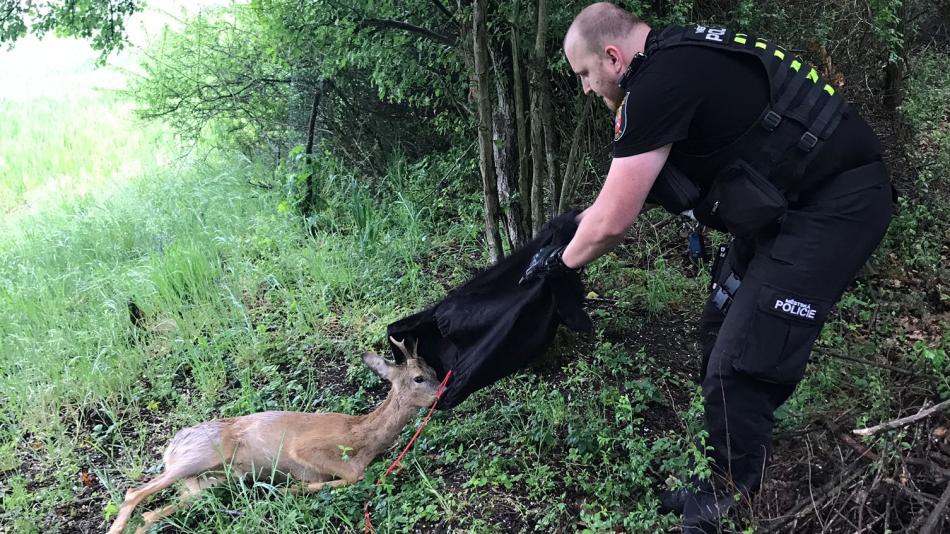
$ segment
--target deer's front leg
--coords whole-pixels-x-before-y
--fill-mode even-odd
[[[288,492],[292,494],[319,492],[325,487],[339,487],[352,483],[344,479],[337,479],[332,481],[322,482],[315,482],[307,484],[304,486],[295,486],[288,489]]]
[[[304,492],[316,492],[321,490],[325,487],[337,487],[354,483],[362,479],[367,463],[362,458],[354,457],[344,460],[334,454],[323,451],[307,451],[311,454],[301,454],[297,451],[289,451],[289,455],[301,465],[305,466],[308,472],[321,474],[317,480],[300,485],[292,486],[286,490],[293,494]],[[305,480],[309,478],[314,479],[307,476],[301,476]],[[329,482],[326,478],[332,478]]]
[[[328,481],[312,482],[301,485],[290,486],[286,491],[292,494],[319,492],[325,487],[338,487],[354,483],[363,478],[362,470],[357,474],[343,477]]]

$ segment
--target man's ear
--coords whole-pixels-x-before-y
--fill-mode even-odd
[[[618,72],[623,69],[624,62],[623,61],[623,54],[617,46],[611,45],[607,45],[604,50],[610,61],[612,67]]]
[[[363,354],[362,358],[365,364],[379,377],[386,380],[390,380],[391,370],[392,365],[390,364],[383,358],[377,354],[368,352]]]

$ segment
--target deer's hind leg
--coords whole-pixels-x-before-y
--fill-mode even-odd
[[[190,506],[192,499],[202,491],[215,485],[221,482],[222,478],[212,477],[206,477],[200,478],[195,476],[182,480],[186,487],[186,489],[182,491],[178,502],[167,505],[157,510],[144,513],[143,516],[144,521],[143,525],[136,530],[136,534],[144,534],[150,526],[164,518],[169,516],[176,512],[178,509]]]
[[[166,471],[148,483],[141,487],[128,490],[116,518],[108,532],[110,534],[120,534],[123,530],[131,515],[134,509],[141,501],[154,494],[171,485],[176,481],[180,479],[180,472]]]

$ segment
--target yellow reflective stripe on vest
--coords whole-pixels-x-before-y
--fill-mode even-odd
[[[780,50],[776,49],[774,52],[775,57],[777,57],[781,60],[784,60],[784,53]]]
[[[734,41],[740,44],[746,44],[747,40],[747,35],[745,34],[739,34],[737,33],[734,38]]]
[[[793,60],[790,65],[790,69],[797,71],[801,68],[801,63],[797,60]]]
[[[833,87],[827,84],[826,84],[823,89],[824,91],[828,92],[829,95],[834,95],[835,91]]]
[[[818,82],[818,72],[813,68],[807,73],[806,78],[816,83]]]

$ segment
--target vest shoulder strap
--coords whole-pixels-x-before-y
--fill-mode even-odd
[[[647,55],[663,49],[682,46],[695,46],[708,47],[757,57],[767,73],[770,87],[770,111],[763,114],[763,127],[770,131],[775,130],[781,121],[791,118],[806,130],[799,141],[799,147],[808,152],[821,140],[826,139],[834,130],[846,107],[845,102],[830,83],[819,74],[818,70],[782,48],[762,38],[735,32],[727,28],[697,25],[685,26],[668,26],[658,31],[647,45]]]

